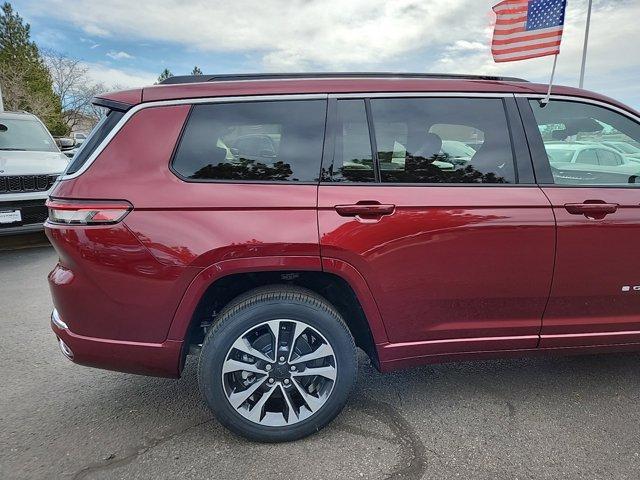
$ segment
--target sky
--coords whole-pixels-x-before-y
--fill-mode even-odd
[[[55,50],[81,60],[86,64],[92,78],[109,86],[132,87],[152,84],[164,67],[176,74],[189,74],[196,64],[205,73],[237,73],[315,71],[382,71],[485,74],[515,76],[548,83],[553,57],[498,64],[493,62],[489,48],[494,17],[491,8],[498,0],[208,0],[20,0],[11,2],[20,15],[31,24],[33,38],[40,47]],[[640,110],[640,0],[594,0],[585,82],[585,88],[611,96]],[[568,0],[566,24],[556,78],[558,84],[578,86],[588,0]]]

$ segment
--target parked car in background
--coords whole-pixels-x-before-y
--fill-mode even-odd
[[[71,138],[75,141],[75,145],[78,146],[82,145],[82,143],[86,140],[87,136],[87,134],[83,132],[74,132],[71,134]]]
[[[579,142],[561,142],[559,143],[546,143],[545,146],[552,168],[566,173],[572,182],[576,175],[583,175],[593,181],[603,180],[607,178],[618,176],[625,181],[637,176],[640,184],[640,164],[629,160],[616,150],[603,144]]]
[[[64,356],[82,365],[178,378],[189,354],[198,357],[198,383],[205,400],[222,424],[249,439],[287,442],[313,433],[329,423],[344,407],[357,375],[357,345],[382,372],[431,363],[520,355],[640,350],[640,182],[635,181],[640,170],[606,145],[576,143],[589,135],[640,142],[640,113],[614,100],[582,89],[555,86],[549,103],[542,103],[549,86],[502,77],[358,74],[257,75],[173,77],[159,85],[101,96],[95,104],[109,109],[51,193],[46,231],[60,258],[48,278],[53,298],[52,327]]]
[[[0,235],[10,234],[41,230],[47,217],[45,201],[56,179],[64,170],[68,163],[68,158],[60,152],[54,139],[43,124],[36,116],[22,112],[0,112]]]
[[[631,160],[640,162],[640,148],[636,146],[626,142],[614,141],[603,141],[601,144],[614,149],[625,156],[627,158]]]

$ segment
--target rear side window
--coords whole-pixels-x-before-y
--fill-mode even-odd
[[[602,106],[576,101],[554,99],[543,107],[537,99],[530,102],[547,155],[554,183],[560,185],[603,185],[637,187],[640,182],[640,124],[625,115]],[[574,161],[558,160],[575,157]]]
[[[175,155],[172,165],[175,172],[185,179],[209,181],[221,180],[234,181],[274,181],[313,182],[318,181],[322,154],[327,101],[320,100],[298,101],[290,101],[227,103],[194,105]]]
[[[504,104],[501,99],[443,98],[429,98],[399,99],[376,99],[370,100],[382,182],[406,183],[516,183],[514,158]]]
[[[97,124],[74,156],[65,173],[68,175],[75,173],[82,167],[97,148],[124,116],[124,112],[116,111],[109,111]]]

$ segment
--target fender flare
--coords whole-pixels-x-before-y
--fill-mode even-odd
[[[187,288],[176,310],[166,339],[183,342],[186,337],[193,315],[202,297],[206,291],[213,283],[222,278],[233,274],[282,270],[327,272],[340,277],[350,285],[362,307],[369,325],[376,346],[389,342],[378,307],[369,288],[361,274],[351,265],[341,260],[335,259],[322,259],[318,256],[271,256],[267,257],[255,257],[225,260],[213,264],[199,272]]]

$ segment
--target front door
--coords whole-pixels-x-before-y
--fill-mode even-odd
[[[535,348],[552,277],[555,238],[553,214],[547,199],[534,182],[527,148],[521,149],[524,136],[520,123],[509,125],[507,112],[516,107],[513,98],[451,98],[400,98],[344,99],[330,102],[329,120],[334,136],[325,144],[332,152],[324,166],[323,179],[319,189],[319,225],[322,260],[339,259],[355,267],[365,279],[377,303],[391,344],[399,347],[404,355],[425,355],[466,351]]]
[[[546,179],[543,189],[553,206],[557,222],[557,251],[555,273],[550,299],[543,320],[541,347],[578,346],[640,342],[640,148],[640,124],[629,115],[606,105],[580,101],[554,100],[542,108],[538,100],[521,100],[521,108],[538,127],[529,134],[539,176]]]

